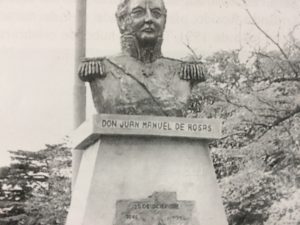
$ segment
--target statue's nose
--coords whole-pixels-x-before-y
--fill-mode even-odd
[[[145,22],[149,22],[147,23],[152,22],[153,22],[153,17],[151,12],[149,8],[146,10],[145,21]]]

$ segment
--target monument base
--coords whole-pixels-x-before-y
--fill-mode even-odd
[[[67,220],[67,225],[198,225],[226,225],[227,221],[219,192],[214,170],[211,162],[207,145],[204,140],[199,140],[183,138],[161,137],[106,135],[85,150],[82,160],[74,190],[69,214]]]

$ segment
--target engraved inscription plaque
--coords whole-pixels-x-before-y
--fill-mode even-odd
[[[145,199],[139,200],[118,200],[116,204],[116,217],[114,225],[179,225],[190,225],[192,221],[192,215],[195,205],[194,201],[178,201],[177,197],[175,192],[155,192],[154,194]]]
[[[81,125],[72,135],[72,141],[75,149],[85,149],[92,144],[99,140],[101,136],[108,135],[119,135],[142,136],[179,137],[184,138],[207,139],[214,139],[222,137],[222,120],[218,119],[183,118],[173,117],[145,116],[129,115],[100,114],[92,116],[92,118]],[[84,140],[81,136],[87,137]]]

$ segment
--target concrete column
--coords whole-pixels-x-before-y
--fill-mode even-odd
[[[84,83],[79,78],[77,73],[80,62],[85,56],[86,48],[86,0],[76,0],[76,20],[75,43],[75,60],[74,77],[73,100],[73,105],[74,115],[73,119],[74,129],[76,129],[81,123],[85,121],[86,117],[86,88]],[[72,155],[72,170],[73,174],[72,181],[72,185],[74,186],[79,168],[82,155],[82,151],[73,150]]]

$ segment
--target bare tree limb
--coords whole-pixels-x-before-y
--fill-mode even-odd
[[[275,63],[276,63],[277,66],[283,71],[284,71],[284,69],[280,64],[278,61],[278,60],[282,61],[281,59],[276,57],[265,54],[261,52],[255,52],[256,55],[259,55],[263,57],[267,58],[271,60]]]
[[[199,61],[200,60],[198,56],[192,47],[190,46],[189,41],[190,40],[186,40],[188,41],[183,43],[189,50],[192,54],[192,56],[195,61]]]
[[[300,77],[288,78],[283,78],[285,77],[281,78],[280,78],[272,80],[271,82],[275,83],[286,82],[300,82]]]
[[[259,51],[254,51],[253,53],[260,56],[274,60],[280,60],[280,58],[278,57],[269,55]]]
[[[261,98],[260,96],[255,95],[255,96],[259,102],[263,103],[264,104],[265,104],[270,107],[269,111],[270,110],[278,112],[284,112],[287,110],[283,109],[279,109],[277,108],[272,104],[266,100]]]
[[[262,133],[257,139],[257,140],[264,136],[267,132],[273,128],[277,127],[278,126],[282,123],[291,118],[297,114],[300,113],[300,105],[297,105],[299,106],[295,106],[297,107],[289,113],[287,115],[283,117],[279,117],[274,121],[273,122],[273,123],[269,125],[267,129],[262,132]]]
[[[241,104],[234,102],[229,99],[229,96],[225,95],[227,94],[225,93],[221,90],[220,91],[223,95],[224,96],[224,100],[228,103],[239,108],[244,108],[251,113],[255,115],[254,111],[246,105]]]
[[[222,140],[235,136],[243,136],[246,134],[243,132],[237,132],[235,133],[229,134],[225,136],[224,136],[218,140]]]
[[[295,76],[298,77],[298,72],[294,67],[285,51],[283,49],[279,44],[279,43],[274,40],[269,34],[265,32],[263,28],[257,23],[250,11],[247,7],[247,2],[246,0],[242,0],[246,7],[245,6],[245,10],[248,15],[257,29],[262,32],[262,34],[274,44],[279,50],[283,56],[287,61]]]
[[[289,35],[293,42],[293,45],[299,50],[300,50],[300,46],[296,44],[296,37],[295,39],[294,34],[296,30],[296,29],[300,27],[300,24],[296,24],[293,28],[291,32],[290,31]]]
[[[253,125],[258,126],[269,129],[270,127],[271,129],[270,125],[262,123],[258,123],[254,122]]]
[[[277,118],[278,116],[277,115],[267,114],[258,114],[258,116],[266,118]]]
[[[259,82],[264,82],[268,81],[271,83],[269,84],[275,83],[290,82],[300,82],[300,77],[281,77],[283,78],[278,78],[271,80],[268,78],[264,78],[259,80]],[[263,89],[261,90],[263,90],[267,89],[265,88]],[[267,86],[270,87],[270,86],[271,85]]]
[[[273,122],[272,127],[278,126],[278,125],[292,117],[297,114],[300,113],[300,105],[298,105],[295,109],[290,112],[290,113],[283,117],[280,117]]]
[[[291,139],[293,144],[294,144],[298,151],[300,150],[300,147],[298,143],[293,136],[290,130],[291,129],[288,129],[285,125],[284,128],[287,133]]]

